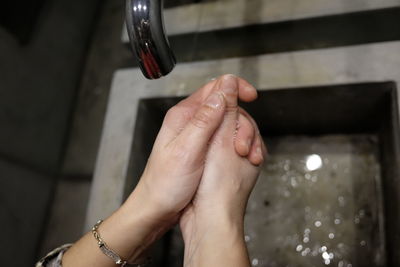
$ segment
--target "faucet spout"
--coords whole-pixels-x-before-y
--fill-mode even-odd
[[[126,0],[126,21],[127,29],[131,45],[140,67],[145,77],[149,79],[157,79],[170,73],[176,64],[176,59],[171,49],[167,38],[165,32],[163,20],[163,0]]]

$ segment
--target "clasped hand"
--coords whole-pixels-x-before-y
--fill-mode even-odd
[[[210,82],[170,109],[166,115],[144,172],[137,186],[122,206],[110,217],[105,221],[99,230],[109,246],[131,262],[137,262],[142,254],[153,242],[174,225],[179,222],[185,244],[185,266],[249,266],[247,252],[244,244],[243,221],[246,206],[249,195],[256,182],[262,162],[266,156],[266,150],[256,124],[250,116],[238,106],[238,99],[249,103],[257,98],[257,93],[254,87],[244,80],[232,75],[225,75]],[[72,258],[73,252],[79,245],[66,254],[66,262]],[[80,241],[81,247],[90,242],[90,236],[87,241]],[[95,266],[105,266],[98,258]],[[87,264],[95,264],[88,261]]]

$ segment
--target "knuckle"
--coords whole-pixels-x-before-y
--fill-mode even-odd
[[[209,125],[211,120],[212,120],[212,115],[213,111],[212,108],[205,106],[204,106],[196,113],[191,121],[196,127],[201,128],[205,128]]]
[[[176,106],[174,106],[168,110],[165,116],[165,120],[170,121],[184,121],[182,122],[189,121],[191,118],[192,114],[190,111],[190,110],[180,107]]]
[[[170,108],[167,112],[165,117],[167,118],[176,116],[177,115],[179,111],[177,107],[175,106],[174,106]]]
[[[236,105],[227,105],[225,109],[225,113],[230,114],[237,114],[238,112],[238,106]]]

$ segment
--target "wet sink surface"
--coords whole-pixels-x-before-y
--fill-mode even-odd
[[[265,91],[261,92],[258,102],[244,106],[257,121],[270,151],[270,157],[251,196],[246,213],[245,238],[253,266],[394,266],[400,263],[397,251],[400,242],[399,198],[399,134],[396,87],[390,83],[379,83]],[[138,112],[129,175],[126,186],[126,196],[131,192],[142,172],[165,113],[180,98],[141,99]],[[153,255],[154,259],[153,266],[182,266],[183,245],[178,229],[174,229],[154,247]]]
[[[375,266],[382,266],[384,258],[384,239],[382,215],[382,201],[380,181],[380,169],[378,147],[378,140],[372,135],[332,135],[319,137],[291,136],[275,138],[266,138],[270,153],[268,161],[262,171],[257,184],[250,198],[246,215],[246,240],[253,266],[366,266],[373,262]]]

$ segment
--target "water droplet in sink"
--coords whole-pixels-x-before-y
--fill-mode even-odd
[[[259,260],[256,258],[255,257],[252,261],[252,266],[257,266],[259,264]]]
[[[321,168],[322,166],[322,160],[320,156],[316,154],[311,154],[313,155],[309,155],[306,159],[306,168],[310,171],[314,171]]]

